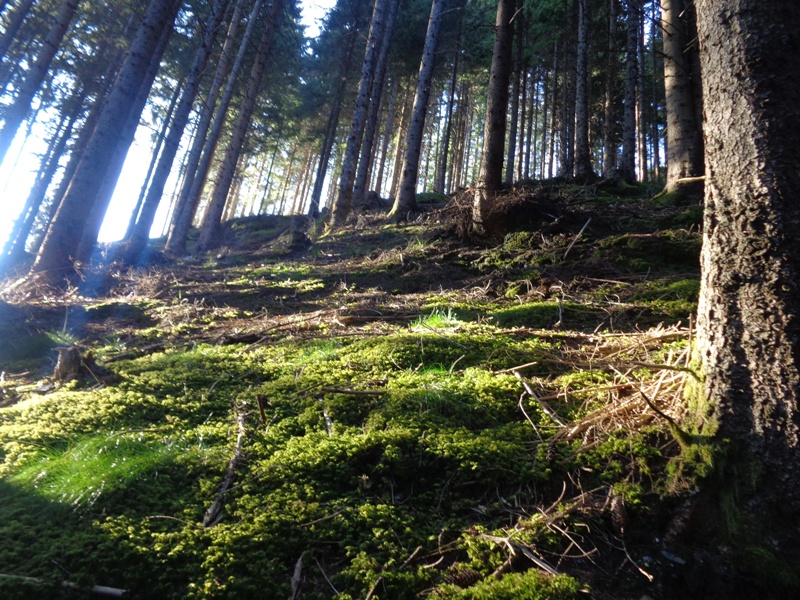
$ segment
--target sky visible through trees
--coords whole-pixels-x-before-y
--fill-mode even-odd
[[[44,128],[40,122],[36,122],[31,136],[25,137],[25,127],[21,129],[6,157],[0,166],[0,193],[5,201],[0,209],[0,245],[4,243],[34,181],[40,165],[37,156],[45,151]],[[124,167],[99,238],[102,243],[119,239],[124,235],[131,209],[134,205],[150,159],[151,150],[150,135],[154,126],[151,121],[139,128]],[[319,35],[322,17],[335,5],[336,0],[300,0],[302,15],[301,23],[306,29],[306,37],[313,38]],[[156,224],[163,226],[165,215],[163,211],[156,216]],[[142,118],[148,118],[149,114],[145,112]]]

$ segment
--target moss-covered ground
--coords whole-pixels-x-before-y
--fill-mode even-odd
[[[556,191],[564,213],[546,216],[542,225],[471,244],[454,238],[447,208],[431,208],[417,223],[387,226],[378,215],[362,215],[335,233],[313,228],[303,249],[286,244],[287,218],[245,218],[229,226],[226,247],[211,255],[130,269],[102,266],[95,287],[54,295],[23,295],[8,281],[0,306],[0,598],[78,598],[97,585],[124,589],[133,598],[369,598],[593,598],[690,597],[704,584],[690,582],[694,563],[671,540],[682,525],[670,517],[692,491],[691,482],[674,480],[680,446],[651,405],[679,420],[692,317],[697,301],[699,236],[689,207],[672,207],[633,193],[564,186]],[[56,348],[74,345],[94,355],[86,372],[73,381],[53,381]]]

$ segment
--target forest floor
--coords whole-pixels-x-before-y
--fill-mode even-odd
[[[499,220],[510,233],[488,240],[462,239],[468,198],[425,198],[424,210],[413,223],[389,226],[378,213],[358,213],[345,228],[330,233],[312,224],[306,236],[292,234],[290,218],[263,217],[235,220],[227,226],[225,247],[212,255],[167,262],[154,244],[148,266],[133,269],[101,264],[87,268],[81,286],[59,293],[19,288],[7,280],[0,289],[0,593],[3,598],[78,597],[97,586],[116,588],[135,598],[651,598],[708,598],[738,584],[735,574],[709,592],[709,572],[725,579],[725,568],[682,543],[689,529],[702,533],[690,500],[706,465],[682,452],[668,419],[681,422],[699,280],[700,207],[656,199],[648,187],[583,187],[551,184],[517,188],[500,203]]]

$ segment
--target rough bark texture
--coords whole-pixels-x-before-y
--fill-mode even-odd
[[[419,74],[413,110],[406,143],[406,150],[399,190],[389,217],[396,220],[405,218],[408,213],[416,209],[416,189],[419,173],[420,156],[429,101],[435,56],[439,41],[439,36],[445,0],[433,0]]]
[[[393,35],[394,25],[399,9],[399,0],[393,0],[387,8],[387,19],[373,80],[370,102],[355,180],[352,201],[353,206],[361,206],[365,204],[369,180],[373,164],[375,139],[382,105],[387,71],[387,63]]]
[[[699,74],[693,71],[693,57],[697,52],[693,0],[662,0],[662,19],[667,127],[667,178],[664,192],[671,192],[678,188],[678,179],[700,176],[703,172],[702,116],[696,110],[695,96],[699,85]]]
[[[492,201],[502,189],[507,109],[509,94],[509,84],[512,62],[513,28],[514,0],[498,0],[497,14],[495,28],[495,38],[489,85],[487,93],[487,106],[484,133],[484,149],[481,166],[481,171],[473,205],[472,220],[476,233],[485,234],[490,225],[487,221],[488,214]]]
[[[504,183],[508,186],[513,185],[519,121],[521,74],[523,67],[523,22],[522,18],[523,0],[517,0],[515,11],[515,21],[516,31],[513,56],[512,71],[512,84],[510,114],[511,120],[509,126],[507,157]]]
[[[746,461],[756,464],[763,472],[756,491],[738,508],[765,528],[757,533],[772,537],[778,554],[797,548],[797,526],[800,515],[800,416],[797,411],[800,388],[800,153],[800,5],[796,0],[697,0],[697,10],[704,98],[707,183],[702,264],[703,273],[698,325],[698,350],[706,377],[706,390],[719,424],[718,436],[731,439]],[[740,462],[731,470],[743,473],[749,466]],[[765,514],[774,519],[770,528],[764,521]],[[750,474],[759,472],[750,464]]]
[[[616,114],[616,104],[615,99],[618,57],[616,43],[616,0],[608,0],[607,4],[608,16],[608,30],[606,72],[606,86],[604,106],[603,147],[603,176],[608,177],[613,176],[616,169],[617,159]]]

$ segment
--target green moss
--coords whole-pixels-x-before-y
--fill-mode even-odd
[[[454,585],[446,585],[437,587],[437,595],[442,598],[457,600],[565,600],[581,597],[582,586],[573,578],[563,575],[553,577],[544,575],[533,570],[522,573],[515,573],[507,574],[498,579],[488,579],[466,589],[462,589]]]
[[[667,271],[677,272],[696,271],[699,267],[699,260],[701,241],[699,234],[681,230],[675,231],[664,231],[651,234],[626,234],[602,240],[593,255],[597,258],[606,259],[634,272]]]

